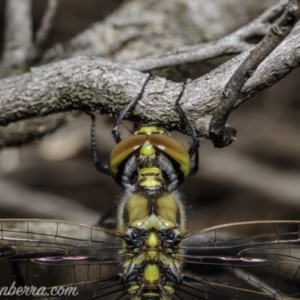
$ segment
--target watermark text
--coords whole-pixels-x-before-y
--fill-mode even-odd
[[[73,286],[59,286],[55,287],[47,288],[43,286],[41,287],[31,286],[23,285],[25,286],[16,287],[16,283],[14,281],[10,287],[0,287],[0,296],[40,296],[38,297],[45,296],[77,296],[78,294],[77,288]]]

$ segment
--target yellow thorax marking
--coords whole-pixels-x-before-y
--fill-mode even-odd
[[[149,207],[149,200],[141,195],[139,194],[134,194],[136,193],[132,194],[131,195],[126,205],[126,209],[128,214],[129,223],[131,227],[138,228],[137,226],[133,226],[133,223],[140,222],[146,219],[149,215],[150,208]]]
[[[144,187],[151,188],[160,187],[162,184],[163,179],[162,178],[162,170],[156,167],[146,167],[138,170],[139,176],[139,186]]]
[[[129,225],[133,228],[142,228],[147,230],[152,228],[159,229],[170,229],[174,228],[178,226],[177,221],[178,205],[174,198],[171,194],[166,194],[155,200],[153,204],[146,198],[140,194],[132,193],[128,200],[126,204],[126,210],[128,217]],[[155,205],[155,212],[151,213],[151,205]]]
[[[148,168],[143,168],[138,171],[139,174],[142,175],[151,175],[158,176],[162,174],[162,173],[161,169],[160,169],[156,167],[146,167]]]
[[[162,186],[161,185],[161,180],[158,180],[156,177],[152,176],[146,176],[143,181],[142,181],[138,184],[142,187],[153,188]]]
[[[162,219],[167,220],[172,223],[175,224],[177,223],[177,218],[179,207],[172,194],[164,194],[164,195],[157,199],[155,203],[156,211],[157,215]]]

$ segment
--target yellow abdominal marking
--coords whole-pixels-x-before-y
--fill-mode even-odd
[[[158,264],[149,264],[145,267],[144,274],[144,278],[146,282],[147,283],[151,285],[149,286],[156,284],[160,277],[160,271],[158,266],[156,265]]]
[[[150,247],[154,247],[158,245],[159,244],[159,240],[157,234],[154,232],[150,232],[150,233],[148,237],[147,242]]]

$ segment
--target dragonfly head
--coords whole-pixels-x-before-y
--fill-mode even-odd
[[[169,191],[174,189],[189,175],[191,166],[189,153],[182,143],[176,139],[170,136],[168,132],[155,126],[147,126],[143,125],[133,135],[124,139],[117,144],[110,155],[110,168],[112,176],[118,184],[125,188],[129,186],[134,190],[138,189],[146,191]]]

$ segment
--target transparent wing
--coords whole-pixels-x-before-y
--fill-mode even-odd
[[[122,271],[120,267],[122,240],[117,232],[84,225],[52,220],[31,220],[9,219],[0,221],[0,285],[3,297],[4,292],[13,292],[14,296],[10,299],[87,299],[97,297],[97,299],[127,299],[118,274]],[[8,290],[13,287],[26,286],[39,288],[36,293],[30,292],[17,298],[14,290]],[[53,291],[51,287],[66,287],[60,290],[61,296],[57,297],[57,290]],[[44,292],[45,287],[46,293],[50,293],[49,298],[37,293]],[[77,297],[72,296],[78,292]],[[6,286],[7,290],[3,290]]]
[[[185,233],[179,251],[173,255],[173,259],[182,261],[182,270],[177,270],[182,274],[183,281],[174,286],[175,292],[169,299],[212,299],[216,300],[221,299],[300,299],[300,256],[299,252],[300,244],[299,238],[300,222],[270,221],[268,222],[252,222],[223,225],[207,229]],[[14,281],[16,286],[33,285],[37,287],[48,287],[47,292],[53,286],[66,287],[75,287],[80,294],[76,297],[66,295],[59,297],[41,297],[34,295],[23,297],[26,299],[130,299],[118,275],[122,270],[119,265],[122,258],[120,253],[123,243],[117,232],[88,226],[58,221],[26,220],[0,220],[0,254],[0,287],[10,287]]]
[[[184,239],[180,247],[181,254],[177,254],[173,257],[183,262],[182,272],[183,282],[177,288],[174,299],[272,299],[300,299],[300,221],[260,221],[221,225],[207,229],[182,234]]]

